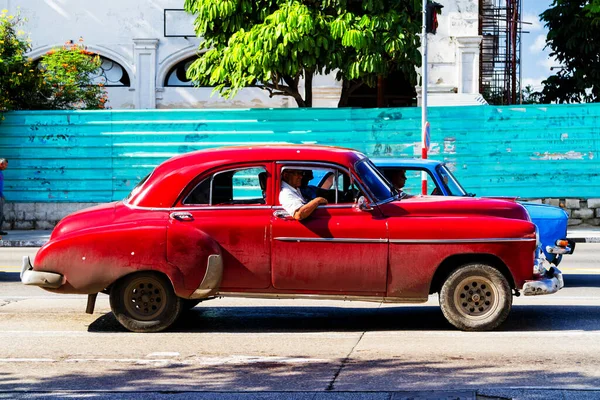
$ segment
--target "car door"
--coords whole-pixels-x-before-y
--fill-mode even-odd
[[[184,195],[176,210],[172,213],[168,229],[168,243],[167,257],[169,262],[181,268],[194,265],[201,275],[206,269],[206,259],[202,254],[207,253],[202,248],[208,246],[208,242],[216,243],[223,259],[223,275],[219,290],[268,288],[271,284],[270,261],[270,220],[272,213],[267,188],[262,185],[270,185],[270,163],[223,167],[205,176],[199,177],[188,194]]]
[[[320,206],[306,219],[299,221],[294,219],[285,212],[281,206],[275,206],[271,217],[272,235],[272,250],[271,257],[273,285],[276,289],[356,295],[384,295],[386,286],[388,247],[386,221],[376,207],[369,211],[364,211],[354,206],[353,199],[363,193],[347,169],[335,165],[321,164],[296,164],[278,164],[277,173],[277,182],[280,188],[281,171],[286,168],[301,169],[312,175],[312,184],[330,185],[328,176],[334,175],[335,181],[330,188],[317,187],[323,197],[328,197],[329,205]],[[349,196],[349,187],[353,192]]]

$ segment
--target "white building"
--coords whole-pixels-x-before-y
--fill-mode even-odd
[[[92,1],[70,0],[0,0],[0,9],[7,9],[14,14],[19,6],[21,15],[28,20],[23,28],[30,36],[33,48],[29,56],[35,60],[51,49],[59,47],[69,40],[77,42],[81,36],[88,49],[102,56],[110,105],[113,109],[132,108],[142,109],[163,108],[237,108],[260,107],[296,107],[295,100],[285,97],[269,98],[268,93],[258,88],[242,89],[234,99],[226,100],[216,94],[211,96],[212,88],[194,88],[185,81],[185,65],[197,55],[199,40],[194,34],[191,17],[182,10],[184,0],[114,0]],[[479,83],[479,61],[481,36],[478,35],[478,0],[436,0],[445,7],[440,17],[437,35],[429,35],[429,77],[428,81],[429,105],[480,104]],[[341,90],[340,83],[331,75],[316,77],[313,83],[314,107],[337,107]]]

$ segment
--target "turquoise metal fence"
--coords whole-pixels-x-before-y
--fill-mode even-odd
[[[104,202],[124,198],[139,179],[162,161],[174,155],[193,150],[230,145],[272,143],[303,143],[344,146],[360,150],[371,156],[388,157],[418,157],[420,153],[420,108],[395,109],[242,109],[220,110],[121,110],[99,111],[28,111],[7,113],[0,127],[0,157],[9,158],[9,167],[5,172],[5,193],[10,202]],[[600,104],[503,107],[482,106],[468,107],[436,107],[429,110],[431,125],[431,143],[430,158],[446,161],[468,191],[483,195],[511,195],[525,197],[600,197]]]

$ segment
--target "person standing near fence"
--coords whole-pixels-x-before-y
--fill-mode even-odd
[[[8,166],[8,160],[4,158],[0,158],[0,235],[6,235],[9,233],[2,231],[2,227],[4,220],[4,207],[5,203],[4,188],[4,176],[3,172]]]

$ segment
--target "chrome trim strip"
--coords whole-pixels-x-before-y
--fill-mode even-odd
[[[287,242],[325,242],[348,243],[386,243],[389,241],[384,238],[375,239],[365,238],[319,238],[297,237],[277,237],[273,239],[275,240]]]
[[[128,208],[141,210],[158,211],[167,211],[171,212],[176,211],[189,211],[212,210],[231,210],[254,209],[270,209],[273,207],[269,205],[258,205],[220,206],[197,205],[197,206],[190,205],[183,207],[147,207],[132,205],[128,203],[124,203]]]
[[[194,291],[190,297],[190,299],[199,299],[208,297],[217,291],[221,282],[223,271],[223,261],[221,255],[217,254],[210,254],[207,259],[207,266],[205,275],[198,288]]]
[[[519,242],[523,242],[536,241],[536,238],[471,238],[469,239],[390,239],[390,243],[432,243],[441,244],[464,243],[484,243]]]
[[[329,294],[325,295],[303,294],[273,293],[261,293],[239,292],[217,292],[215,296],[222,297],[255,298],[270,299],[296,299],[319,300],[334,300],[355,301],[359,301],[383,303],[423,303],[428,301],[428,297],[422,298],[405,298],[393,297],[371,296],[345,295],[333,295]]]

